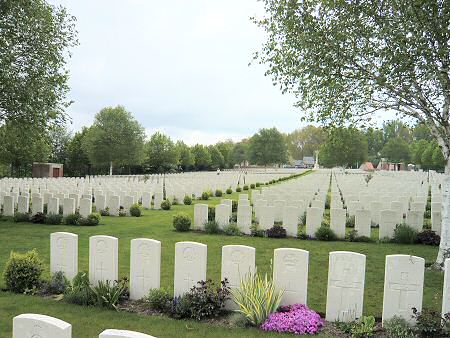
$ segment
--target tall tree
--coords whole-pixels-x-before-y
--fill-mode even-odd
[[[67,147],[71,139],[71,133],[65,125],[55,125],[50,127],[49,132],[49,140],[51,147],[51,152],[49,157],[49,161],[56,163],[60,163],[65,164],[68,158],[68,151]]]
[[[287,147],[284,136],[275,128],[268,129],[264,128],[259,130],[259,132],[255,134],[250,138],[249,151],[251,160],[257,164],[266,166],[270,164],[279,164],[287,162]]]
[[[267,15],[257,22],[269,36],[257,58],[268,66],[267,74],[286,92],[291,91],[299,98],[298,103],[308,118],[326,123],[360,122],[373,118],[376,112],[394,111],[402,118],[414,119],[426,125],[442,150],[446,162],[445,173],[450,173],[450,43],[450,2],[442,0],[404,1],[389,0],[383,1],[333,1],[313,0],[307,1],[263,0]],[[436,262],[438,266],[442,266],[445,252],[450,249],[450,176],[446,176],[443,185],[444,192],[441,242]]]
[[[9,121],[14,121],[27,124],[46,125],[50,122],[59,122],[65,119],[64,109],[71,103],[65,98],[69,88],[67,83],[69,75],[66,67],[67,57],[70,57],[70,48],[77,44],[75,26],[75,18],[67,13],[63,7],[57,7],[50,5],[44,0],[1,0],[0,5],[0,124]]]
[[[231,157],[232,159],[233,166],[237,165],[241,166],[244,162],[249,160],[250,157],[249,154],[250,143],[248,139],[244,139],[237,143],[235,145],[233,149]]]
[[[381,151],[384,145],[384,139],[383,130],[376,128],[369,127],[365,130],[365,134],[367,139],[368,145],[368,158],[375,166],[378,165],[381,154]]]
[[[233,141],[229,140],[226,141],[217,143],[216,145],[218,149],[221,153],[224,159],[224,166],[227,168],[232,168],[234,164],[232,158],[232,156],[234,145]]]
[[[389,161],[398,163],[400,162],[407,163],[410,159],[410,148],[408,143],[403,139],[399,137],[396,137],[391,139],[386,143],[381,152],[382,157],[386,157]]]
[[[93,125],[88,130],[84,140],[85,149],[89,157],[90,163],[102,165],[109,164],[110,168],[110,175],[112,175],[113,165],[125,165],[140,164],[143,159],[143,149],[145,136],[144,129],[123,106],[103,108],[96,116]]]
[[[355,167],[363,163],[367,158],[367,140],[362,132],[355,128],[348,128],[341,127],[337,128],[333,128],[329,130],[326,141],[319,151],[319,163],[327,167],[341,166],[346,167]]]
[[[86,174],[90,175],[91,163],[85,149],[84,145],[86,136],[88,132],[88,128],[84,127],[81,131],[75,133],[67,145],[67,162],[63,172],[72,176],[85,176]]]
[[[211,168],[215,170],[216,169],[223,169],[225,165],[225,161],[224,157],[217,146],[215,145],[210,145],[208,148],[211,158]]]
[[[309,125],[294,131],[286,136],[286,140],[289,154],[293,159],[301,159],[305,156],[314,156],[316,152],[325,141],[326,137],[326,133],[321,127],[317,127],[312,125]]]
[[[410,142],[412,137],[411,138],[411,133],[410,129],[406,124],[399,120],[393,120],[383,123],[383,127],[384,141],[386,144],[389,140],[394,139],[401,139],[407,142]]]
[[[157,132],[152,135],[150,139],[145,145],[145,164],[149,169],[153,173],[164,173],[168,172],[177,168],[179,155],[176,147],[172,140],[167,136],[159,132]]]
[[[191,151],[194,158],[194,163],[196,171],[197,170],[208,170],[212,163],[211,156],[207,147],[199,144],[197,144],[191,148]]]
[[[191,169],[194,165],[194,157],[189,147],[182,141],[178,141],[175,145],[177,150],[177,152],[179,155],[179,164],[183,171],[186,171]]]

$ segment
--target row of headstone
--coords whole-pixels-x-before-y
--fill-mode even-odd
[[[70,338],[72,337],[72,325],[64,321],[54,317],[40,314],[27,313],[13,317],[13,331],[12,338]],[[125,330],[107,329],[99,334],[99,338],[156,338],[154,337],[140,332]]]
[[[342,251],[329,253],[329,266],[326,311],[326,319],[330,321],[350,321],[362,316],[365,277],[366,256],[358,253]],[[420,311],[422,304],[425,260],[419,257],[404,255],[390,255],[386,257],[383,308],[383,321],[397,315],[407,320],[411,320],[411,308],[415,307]],[[277,289],[284,290],[282,305],[307,302],[309,252],[299,249],[281,248],[274,251],[273,277]],[[141,238],[131,240],[130,271],[130,299],[140,299],[146,296],[151,288],[160,288],[161,242],[151,239]],[[179,296],[187,292],[201,280],[206,280],[207,262],[207,245],[195,242],[177,242],[175,246],[174,295]],[[118,280],[118,239],[110,236],[91,236],[89,243],[89,279],[94,284],[104,280]],[[232,288],[239,287],[241,279],[246,275],[255,271],[255,248],[243,245],[227,245],[222,247],[222,279],[227,278]],[[68,278],[72,278],[77,272],[77,235],[68,233],[52,233],[51,238],[51,272],[63,271]],[[443,294],[443,313],[450,312],[450,258],[445,263],[445,278]]]

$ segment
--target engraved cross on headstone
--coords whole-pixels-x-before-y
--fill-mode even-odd
[[[414,292],[418,290],[419,285],[409,281],[409,272],[403,270],[400,274],[400,281],[396,282],[390,282],[389,285],[390,289],[399,292],[399,301],[398,306],[400,311],[409,311],[408,303],[407,299],[409,292]]]

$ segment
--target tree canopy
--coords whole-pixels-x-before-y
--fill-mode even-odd
[[[279,164],[287,162],[287,146],[283,135],[275,128],[268,129],[264,128],[259,130],[259,132],[253,135],[250,140],[249,151],[251,160],[260,165]]]
[[[178,164],[178,159],[179,155],[175,146],[172,140],[167,136],[159,132],[157,132],[152,135],[150,139],[145,145],[145,165],[149,168],[150,172],[155,173],[163,173],[168,172],[176,168]]]

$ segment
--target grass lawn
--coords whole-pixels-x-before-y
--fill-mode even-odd
[[[181,233],[173,231],[172,216],[179,211],[188,212],[193,218],[193,206],[173,206],[171,211],[145,210],[141,218],[125,217],[104,217],[100,226],[91,227],[0,222],[0,265],[2,270],[11,250],[24,251],[36,248],[48,267],[49,264],[50,233],[58,231],[72,232],[79,235],[79,270],[88,270],[88,237],[95,235],[111,235],[119,238],[119,276],[129,275],[130,239],[142,237],[160,240],[162,245],[161,285],[173,289],[174,249],[175,243],[179,241],[196,241],[208,245],[208,262],[207,277],[220,281],[221,246],[229,244],[242,244],[256,247],[256,263],[260,272],[270,271],[270,265],[274,249],[282,247],[300,248],[310,251],[308,299],[308,304],[312,309],[324,313],[325,309],[328,262],[328,252],[338,250],[352,251],[365,254],[367,259],[364,305],[364,314],[380,317],[382,309],[385,256],[391,254],[410,254],[425,258],[427,262],[434,262],[438,248],[421,245],[410,245],[309,241],[294,239],[281,239],[246,237],[231,237],[223,235],[211,235],[193,232]],[[283,335],[263,334],[255,329],[229,329],[191,321],[182,321],[156,316],[150,317],[95,308],[85,308],[48,299],[0,292],[0,337],[11,337],[12,317],[21,313],[31,312],[51,315],[72,323],[74,337],[97,337],[104,328],[120,328],[141,331],[160,337],[257,337],[262,335],[269,337]],[[425,271],[424,306],[440,309],[441,304],[443,275],[437,272]],[[214,198],[199,203],[216,204],[220,202],[220,198]],[[238,194],[234,193],[231,198],[237,199]],[[230,198],[230,195],[225,195],[221,198]],[[0,287],[5,287],[2,279]],[[372,236],[376,236],[375,229]]]

